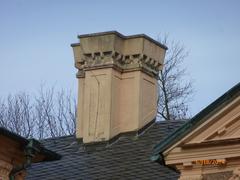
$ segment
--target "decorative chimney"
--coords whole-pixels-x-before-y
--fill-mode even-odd
[[[115,31],[83,35],[79,35],[80,43],[72,44],[75,62],[75,66],[78,70],[77,76],[79,85],[78,96],[78,101],[76,129],[76,138],[83,138],[83,143],[89,143],[109,140],[120,133],[133,131],[137,131],[155,119],[157,111],[157,76],[162,67],[165,54],[167,47],[143,34],[139,35],[125,36]]]

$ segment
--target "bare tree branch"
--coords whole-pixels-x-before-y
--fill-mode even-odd
[[[0,99],[0,126],[5,127],[14,132],[28,138],[33,137],[39,139],[41,139],[49,137],[53,137],[69,135],[75,133],[76,109],[76,98],[69,92],[62,90],[58,92],[55,91],[54,87],[50,88],[45,88],[42,85],[38,93],[38,94],[33,97],[25,93],[19,93],[14,96],[10,95],[5,99]]]
[[[184,46],[179,43],[174,41],[170,42],[169,41],[167,36],[164,36],[163,39],[159,39],[160,42],[168,46],[169,48],[166,54],[163,70],[159,74],[159,90],[158,111],[158,115],[161,119],[166,120],[170,120],[187,119],[190,115],[188,105],[192,97],[193,93],[192,80],[187,76],[187,72],[183,65],[184,61],[188,55],[188,53],[185,49]]]

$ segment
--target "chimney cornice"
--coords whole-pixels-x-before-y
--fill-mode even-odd
[[[75,43],[71,45],[74,48],[75,66],[79,71],[77,77],[84,77],[85,71],[95,69],[100,69],[110,67],[115,69],[121,72],[126,72],[140,70],[152,76],[157,76],[159,71],[162,67],[165,54],[167,47],[156,41],[144,34],[133,35],[129,36],[125,36],[116,31],[109,31],[107,32],[79,35],[80,43]]]

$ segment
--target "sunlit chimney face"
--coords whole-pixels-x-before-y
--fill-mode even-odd
[[[157,106],[157,82],[156,78],[162,67],[166,49],[166,47],[145,35],[124,36],[117,32],[109,32],[81,35],[79,37],[81,43],[72,44],[75,62],[75,66],[78,70],[77,76],[79,85],[78,94],[78,101],[76,134],[77,138],[82,138],[84,143],[89,143],[109,140],[120,133],[133,131],[137,131],[156,118]]]

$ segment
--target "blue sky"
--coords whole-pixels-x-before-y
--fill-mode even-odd
[[[109,1],[105,0],[86,1],[74,0],[0,0],[0,97],[3,97],[10,93],[15,93],[21,91],[25,91],[33,93],[40,89],[40,84],[45,84],[49,86],[55,85],[57,88],[72,89],[75,93],[77,89],[77,82],[75,76],[76,71],[73,64],[73,55],[70,44],[78,41],[77,36],[79,34],[116,30],[125,35],[144,33],[156,39],[161,34],[169,34],[170,39],[178,41],[184,44],[189,51],[189,55],[185,62],[189,74],[194,81],[195,93],[194,99],[191,103],[191,110],[193,115],[199,111],[234,85],[240,81],[240,43],[240,1],[236,0],[203,0],[199,1],[187,0],[150,0],[146,1],[134,0]]]

